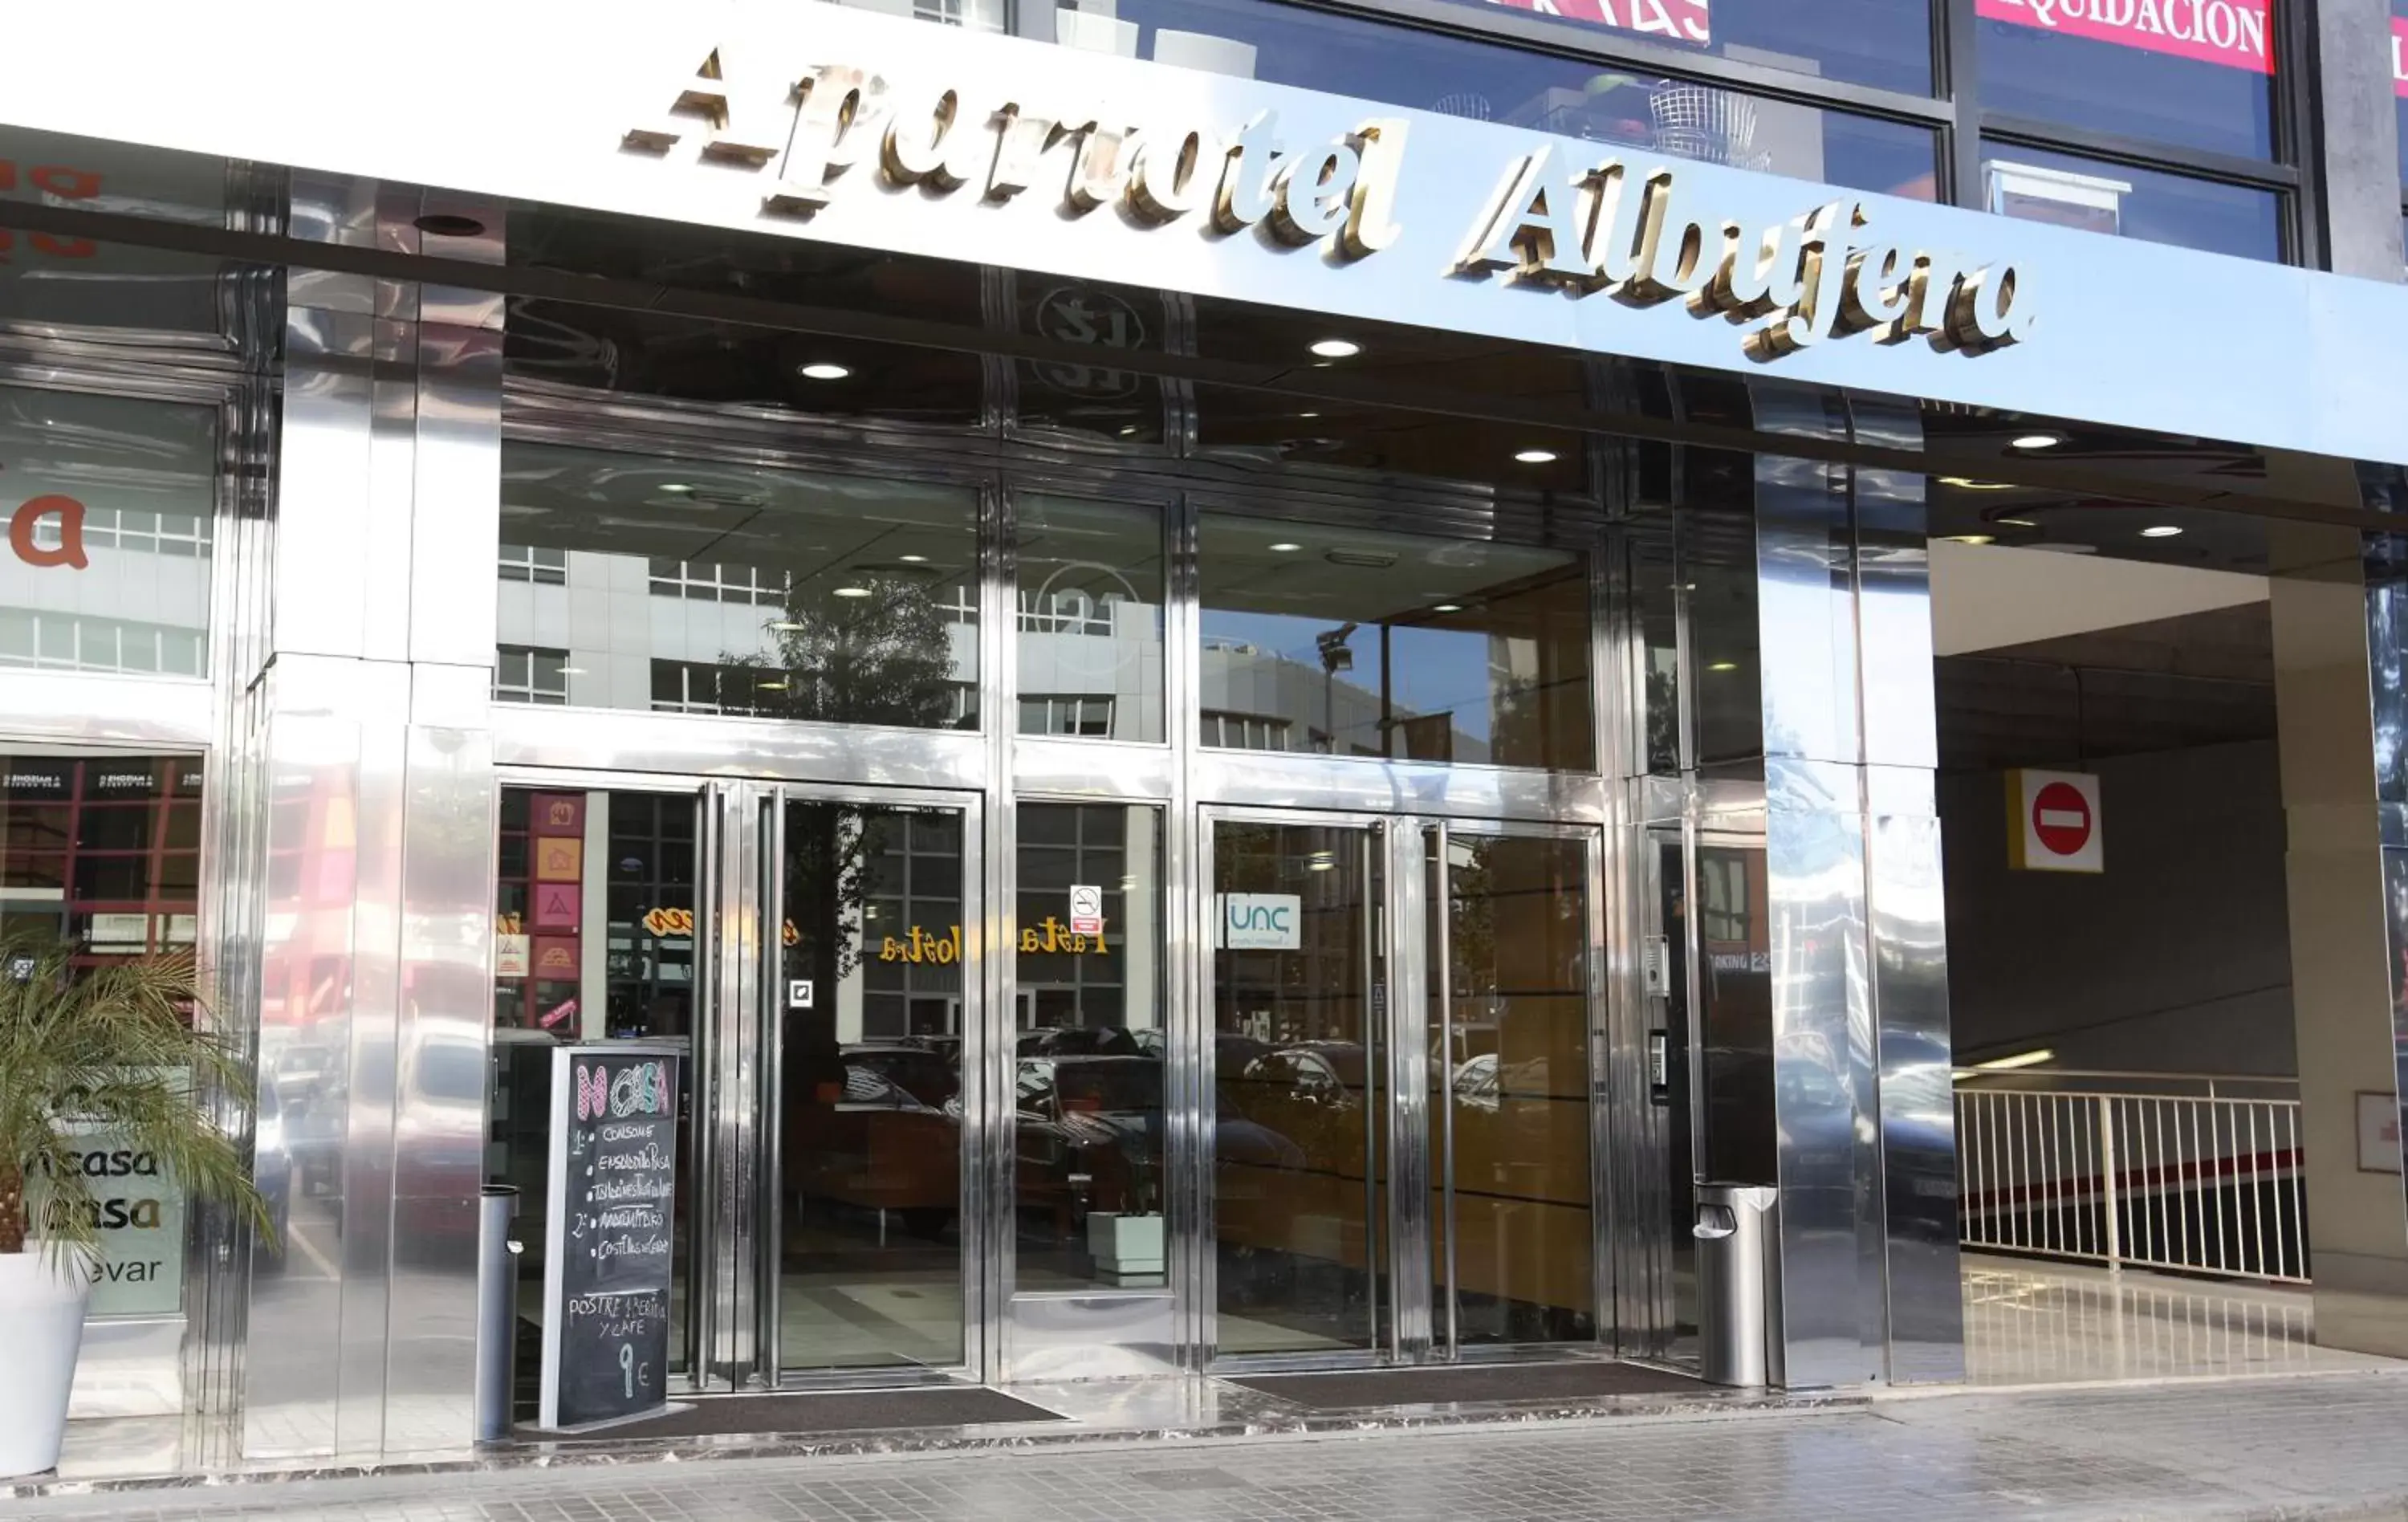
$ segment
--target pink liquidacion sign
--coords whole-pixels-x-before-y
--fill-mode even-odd
[[[1977,14],[1987,19],[2266,74],[2274,73],[2269,0],[1976,0]]]

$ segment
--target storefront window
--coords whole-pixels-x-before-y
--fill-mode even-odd
[[[1927,131],[1744,94],[1728,89],[1255,0],[1087,0],[1055,12],[1057,40],[1074,47],[1412,108],[1901,196],[1933,198],[1933,138]],[[1918,91],[1928,89],[1928,56],[1919,0],[1850,0],[1849,12],[1909,12],[1896,26],[1866,27],[1875,54],[1921,55],[1922,69],[1904,63],[1889,84]],[[1812,59],[1773,56],[1809,33],[1834,37],[1852,34],[1818,10],[1813,23],[1748,22],[1720,52],[1784,65]],[[1742,14],[1785,15],[1790,7],[1770,0],[1742,7]],[[1751,30],[1761,32],[1763,51],[1750,54],[1739,46]]]
[[[1160,742],[1164,739],[1163,634],[1164,572],[1162,517],[1157,510],[1033,495],[1019,497],[1019,732],[1023,734]]]
[[[1017,1185],[1021,1290],[1163,1283],[1162,1228],[1165,1072],[1161,812],[1146,806],[1024,803],[1017,810]]]
[[[53,936],[76,942],[92,957],[123,956],[194,945],[195,940],[203,768],[198,757],[94,757],[19,754],[0,758],[0,840],[5,840],[5,870],[0,870],[0,933]]]
[[[2262,159],[2273,154],[2274,0],[2167,0],[2161,5],[2114,4],[2107,0],[1976,0],[1981,87],[1985,109],[2084,130],[2139,137],[2201,150]]]
[[[1589,639],[1589,561],[1580,553],[1206,513],[1199,522],[1203,745],[1583,771],[1594,767]]]
[[[552,446],[509,444],[504,448],[496,700],[931,728],[975,728],[978,722],[978,498],[968,487],[714,464]]]
[[[210,408],[0,385],[0,510],[7,513],[8,553],[0,554],[0,664],[200,678],[207,676],[215,499],[216,417]]]
[[[2274,193],[2012,145],[1985,145],[1983,178],[1986,208],[2005,215],[2261,260],[2279,260],[2283,255],[2280,205]]]

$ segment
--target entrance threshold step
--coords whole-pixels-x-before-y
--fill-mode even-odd
[[[813,1434],[923,1429],[948,1429],[1019,1423],[1061,1422],[1061,1415],[990,1388],[964,1386],[727,1396],[694,1400],[664,1415],[613,1425],[587,1435],[569,1435],[522,1425],[514,1434],[523,1442],[566,1444],[584,1443],[617,1445],[669,1439]]]
[[[1688,1375],[1630,1363],[1598,1359],[1570,1359],[1552,1362],[1519,1362],[1274,1374],[1226,1379],[1228,1383],[1314,1411],[1349,1411],[1440,1404],[1482,1404],[1600,1400],[1609,1398],[1728,1393]]]

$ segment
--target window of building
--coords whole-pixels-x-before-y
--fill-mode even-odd
[[[1284,751],[1293,749],[1290,722],[1284,718],[1207,710],[1202,715],[1200,743],[1208,747],[1237,749]],[[1252,647],[1224,644],[1222,652],[1243,660],[1259,653]],[[1208,653],[1214,647],[1208,641]]]
[[[2159,5],[2110,4],[2105,0],[1975,0],[1979,80],[1985,113],[2231,155],[2265,159],[2272,158],[2277,0],[2171,0]]]
[[[1751,94],[1724,85],[1666,77],[1660,68],[1618,66],[1352,17],[1255,0],[1082,0],[1054,10],[1055,38],[1068,46],[1313,90],[1925,200],[1934,196],[1934,136],[1924,128]],[[1923,0],[1848,0],[1807,11],[1788,0],[1714,0],[1720,41],[1684,42],[1698,51],[1924,93],[1930,89],[1928,20]],[[1635,11],[1625,0],[1545,0],[1548,13],[1585,17],[1607,35],[1664,42],[1663,32],[1604,25],[1598,18]],[[1700,0],[1641,0],[1636,11],[1703,15]],[[1567,41],[1581,44],[1586,28],[1566,25]]]
[[[1594,767],[1588,558],[1583,552],[1430,538],[1208,511],[1198,524],[1203,713],[1263,715],[1277,724],[1239,726],[1244,749],[1258,739],[1335,754],[1582,770]]]
[[[1021,706],[1019,732],[1159,742],[1165,739],[1163,648],[1165,574],[1163,517],[1157,509],[1026,494],[1018,498],[1019,685],[1029,696]]]
[[[1110,696],[1052,695],[1022,697],[1019,733],[1087,738],[1108,738],[1111,735],[1115,703]]]
[[[0,863],[0,930],[52,935],[79,942],[89,956],[129,955],[194,943],[203,772],[199,758],[136,756],[79,759],[67,755],[17,754],[0,758],[0,838],[6,838],[5,863]]]
[[[566,555],[565,551],[538,547],[504,544],[499,549],[497,570],[501,580],[540,584],[564,585],[566,580]]]
[[[2272,262],[2283,258],[2282,203],[2276,192],[2014,145],[1991,144],[1984,153],[1984,208],[1999,214]]]
[[[26,527],[22,544],[0,554],[0,664],[200,678],[207,676],[216,487],[216,414],[212,408],[17,386],[0,386],[0,515]]]
[[[529,567],[577,553],[580,584],[590,578],[601,617],[572,616],[570,598],[504,581],[498,597],[499,639],[506,645],[561,653],[579,678],[580,706],[932,728],[976,727],[980,610],[979,494],[970,487],[505,441],[502,463],[504,541],[525,548]],[[616,595],[638,587],[650,595],[638,600]]]
[[[565,705],[568,700],[568,651],[504,645],[497,647],[494,694],[494,701],[544,705]]]

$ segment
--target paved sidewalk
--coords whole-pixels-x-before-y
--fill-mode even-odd
[[[102,1517],[155,1522],[264,1516],[338,1522],[1539,1522],[1787,1518],[2168,1518],[2351,1516],[2408,1518],[2408,1374],[2338,1374],[2055,1393],[1905,1398],[1851,1409],[1684,1418],[1627,1418],[1432,1432],[993,1451],[968,1454],[664,1463],[136,1491],[0,1503],[6,1522]]]

